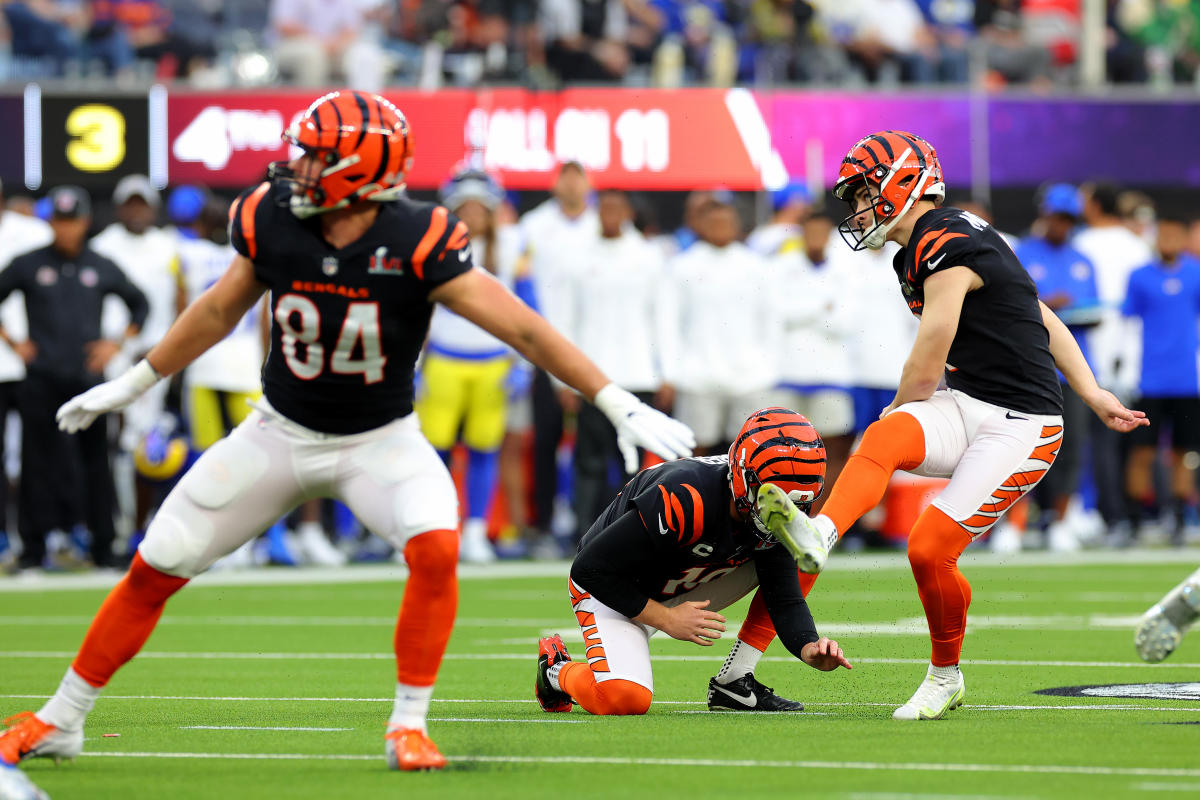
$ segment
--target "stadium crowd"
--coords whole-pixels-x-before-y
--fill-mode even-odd
[[[977,75],[987,86],[1026,85],[1042,89],[1076,82],[1081,49],[1081,0],[609,0],[583,3],[572,0],[61,0],[0,0],[7,53],[0,53],[0,78],[111,78],[130,81],[181,79],[206,88],[286,82],[316,87],[337,79],[370,91],[389,85],[454,86],[515,83],[543,88],[588,81],[638,86],[819,84],[828,85],[962,84]],[[1107,81],[1121,83],[1192,84],[1200,77],[1200,11],[1195,3],[1154,0],[1108,0],[1104,40]]]
[[[864,429],[891,401],[917,326],[889,280],[893,250],[854,252],[838,239],[838,221],[798,183],[765,197],[769,213],[755,226],[752,198],[719,190],[690,192],[677,230],[660,230],[650,198],[613,190],[594,192],[582,165],[563,163],[549,198],[519,215],[515,197],[483,171],[465,165],[443,185],[439,199],[468,225],[478,266],[491,272],[562,331],[621,386],[693,427],[701,454],[722,454],[744,418],[756,408],[779,404],[806,413],[825,440],[831,485]],[[201,186],[177,186],[164,199],[144,175],[121,179],[111,197],[116,219],[93,236],[90,195],[76,187],[57,187],[41,199],[8,197],[0,219],[0,409],[7,476],[18,491],[1,496],[0,561],[10,568],[108,566],[130,556],[160,496],[200,453],[243,419],[258,396],[267,318],[262,307],[250,311],[232,335],[174,381],[125,410],[99,439],[65,436],[54,425],[53,411],[66,397],[139,359],[186,304],[215,282],[230,261],[225,200]],[[1054,183],[1037,193],[1037,221],[1019,237],[1007,235],[1045,300],[1074,332],[1102,383],[1147,412],[1157,424],[1138,437],[1110,437],[1064,383],[1066,435],[1059,463],[1033,495],[988,536],[991,548],[1006,552],[1038,546],[1065,552],[1087,546],[1191,541],[1200,530],[1195,469],[1200,465],[1200,339],[1200,223],[1157,214],[1148,197],[1100,183],[1079,187]],[[464,561],[565,556],[627,479],[612,426],[601,413],[472,325],[439,307],[417,372],[417,410],[424,432],[454,472],[462,491]],[[335,502],[311,502],[223,561],[222,567],[309,563],[328,565],[387,558],[392,552]],[[900,544],[922,500],[938,483],[908,478],[895,480],[884,503],[849,536],[858,546]],[[951,202],[986,218],[987,209],[951,198]]]

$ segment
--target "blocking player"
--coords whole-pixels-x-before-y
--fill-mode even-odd
[[[839,228],[852,249],[881,248],[888,239],[901,244],[893,265],[911,312],[921,321],[894,400],[868,429],[815,520],[799,512],[784,498],[779,519],[789,519],[776,533],[795,545],[802,570],[819,573],[830,547],[863,514],[878,504],[895,469],[951,480],[918,519],[908,537],[908,555],[929,626],[932,645],[931,665],[917,692],[892,715],[901,720],[936,719],[963,703],[964,681],[958,665],[972,589],[956,565],[961,552],[1039,482],[1055,461],[1062,437],[1062,401],[1055,367],[1061,370],[1071,386],[1109,428],[1123,433],[1148,423],[1143,412],[1129,410],[1099,386],[1068,328],[1038,299],[1033,282],[999,234],[978,216],[943,205],[945,187],[936,153],[927,141],[907,132],[889,131],[869,135],[853,146],[842,163],[834,194],[850,203],[851,211]],[[944,376],[949,388],[937,390]]]
[[[584,535],[568,583],[571,603],[584,637],[585,661],[572,662],[560,635],[540,639],[535,695],[547,712],[569,712],[574,702],[596,715],[644,714],[651,706],[653,686],[648,640],[656,631],[707,647],[725,631],[725,618],[718,612],[757,588],[773,623],[783,643],[798,658],[822,672],[850,666],[837,643],[819,636],[807,606],[793,556],[770,535],[757,507],[761,487],[788,491],[806,509],[821,491],[825,472],[825,446],[808,420],[790,409],[770,408],[754,412],[742,426],[727,456],[685,459],[648,468],[633,478]],[[734,669],[730,658],[721,673],[709,682],[709,709],[787,711],[802,710],[803,704],[780,697],[749,673]]]
[[[315,496],[341,499],[368,528],[404,553],[410,572],[394,636],[398,681],[384,746],[391,768],[438,769],[446,762],[427,735],[425,722],[434,682],[455,617],[458,510],[455,489],[443,462],[423,437],[412,411],[413,370],[435,303],[441,303],[490,332],[588,397],[611,417],[631,461],[639,444],[667,459],[690,454],[691,431],[613,385],[589,360],[486,272],[473,267],[466,228],[442,206],[413,202],[402,195],[412,157],[411,133],[402,112],[380,96],[342,90],[318,98],[284,135],[299,155],[271,166],[271,180],[242,193],[231,212],[231,239],[238,253],[221,279],[186,309],[160,342],[132,370],[67,402],[58,412],[59,425],[69,433],[88,427],[99,414],[123,407],[157,382],[183,368],[227,334],[266,291],[270,291],[271,348],[264,370],[264,398],[246,421],[207,451],[169,494],[152,522],[128,573],[106,598],[53,699],[0,735],[0,762],[11,765],[28,756],[74,757],[82,748],[84,719],[110,677],[144,645],[170,596],[223,555],[231,552],[297,505]]]

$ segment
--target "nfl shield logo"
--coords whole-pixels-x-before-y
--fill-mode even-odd
[[[322,272],[327,276],[334,276],[338,271],[339,266],[337,258],[332,256],[326,256],[322,262]]]

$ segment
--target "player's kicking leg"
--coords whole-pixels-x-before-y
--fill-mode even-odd
[[[165,499],[127,573],[111,591],[92,622],[77,655],[53,697],[35,713],[25,712],[10,719],[10,727],[0,734],[0,763],[11,766],[28,757],[49,757],[58,760],[74,758],[82,751],[84,721],[114,673],[138,653],[158,622],[168,599],[195,575],[257,534],[298,502],[300,493],[286,450],[272,443],[271,438],[251,425],[243,427],[208,450]],[[285,468],[269,469],[274,460]]]
[[[813,574],[819,573],[827,560],[829,552],[838,540],[839,534],[827,517],[821,516],[814,519],[803,513],[781,488],[771,483],[760,485],[757,496],[757,510],[760,518],[770,531],[792,554],[802,572]]]
[[[1200,617],[1200,570],[1197,570],[1168,593],[1145,613],[1135,632],[1135,646],[1140,657],[1147,662],[1154,663],[1162,661],[1177,648],[1184,634]]]
[[[402,552],[410,573],[393,636],[397,667],[394,704],[385,733],[385,753],[390,768],[408,771],[440,769],[447,763],[427,732],[427,717],[437,675],[452,629],[457,608],[458,510],[454,484],[436,451],[422,436],[414,414],[390,424],[371,437],[361,438],[342,457],[343,468],[333,491],[367,527]]]

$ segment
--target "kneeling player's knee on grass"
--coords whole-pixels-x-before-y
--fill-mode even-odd
[[[641,715],[647,713],[652,701],[652,693],[649,689],[631,681],[619,680],[611,680],[597,684],[596,692],[599,708],[595,713],[607,715]]]
[[[405,559],[410,569],[432,578],[443,577],[448,579],[455,574],[458,556],[458,535],[456,531],[438,530],[423,533],[413,537],[404,548]]]

